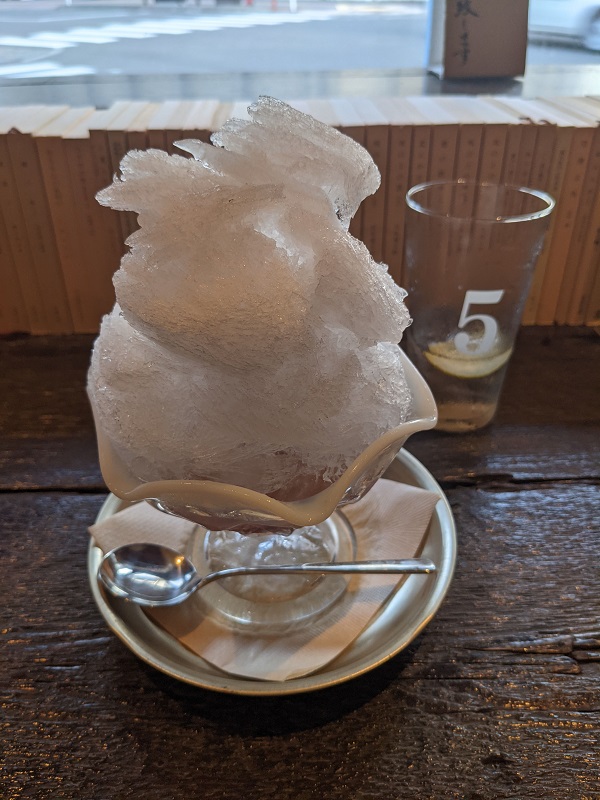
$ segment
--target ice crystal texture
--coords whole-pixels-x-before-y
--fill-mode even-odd
[[[397,347],[409,319],[403,292],[392,280],[385,265],[376,263],[363,244],[348,233],[348,223],[363,199],[378,188],[380,176],[368,152],[346,136],[273,98],[262,98],[249,108],[249,121],[231,119],[207,144],[193,140],[177,143],[193,159],[156,150],[129,152],[121,162],[121,175],[97,196],[102,205],[137,212],[140,228],[127,239],[129,248],[114,279],[118,304],[103,321],[93,354],[87,386],[98,423],[128,467],[140,480],[209,478],[288,498],[309,493],[336,479],[366,446],[405,419],[410,402]]]

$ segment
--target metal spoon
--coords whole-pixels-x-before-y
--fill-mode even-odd
[[[321,563],[308,563],[300,565],[281,565],[250,567],[238,567],[220,570],[203,576],[199,575],[192,563],[183,555],[167,547],[151,544],[132,544],[115,548],[104,556],[98,570],[98,580],[115,596],[127,599],[142,606],[168,606],[180,603],[198,589],[218,579],[252,574],[351,573],[376,574],[428,574],[436,571],[436,566],[431,560],[424,558],[396,560],[378,560],[357,562]]]

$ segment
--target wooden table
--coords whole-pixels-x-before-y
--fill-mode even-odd
[[[250,698],[203,691],[171,679],[143,664],[107,629],[90,595],[86,567],[87,531],[107,494],[98,467],[91,417],[84,391],[91,337],[13,339],[1,341],[0,540],[1,641],[0,790],[1,800],[67,798],[71,800],[170,800],[205,799],[342,800],[426,798],[593,800],[600,797],[600,489],[599,337],[589,329],[523,329],[512,361],[498,418],[488,429],[472,435],[418,434],[407,447],[436,476],[450,500],[458,527],[459,553],[456,575],[444,604],[424,633],[404,652],[360,678],[327,690],[281,698]]]

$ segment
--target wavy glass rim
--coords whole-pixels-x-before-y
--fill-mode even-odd
[[[140,483],[121,459],[109,438],[95,419],[100,467],[104,481],[113,494],[126,501],[155,500],[167,506],[195,507],[220,518],[223,510],[262,513],[270,520],[275,519],[301,527],[318,524],[331,515],[346,493],[377,461],[387,449],[396,444],[398,451],[409,436],[417,432],[434,428],[437,422],[437,407],[428,384],[404,351],[399,350],[411,402],[411,418],[383,434],[360,453],[336,481],[312,496],[294,501],[277,500],[263,493],[240,486],[216,481],[187,479],[179,480],[168,479]],[[93,403],[92,410],[95,417],[97,413]]]
[[[423,182],[410,188],[405,197],[407,205],[413,210],[424,215],[441,219],[456,220],[470,220],[482,223],[496,224],[522,222],[543,218],[549,215],[557,204],[553,197],[544,191],[514,184],[508,184],[488,182],[466,181],[461,179],[449,181],[443,180]],[[505,189],[535,197],[545,203],[545,207],[538,211],[525,214],[490,217],[481,217],[473,215],[455,215],[451,213],[445,214],[430,209],[415,200],[414,196],[423,191],[438,186],[484,188],[488,187]]]

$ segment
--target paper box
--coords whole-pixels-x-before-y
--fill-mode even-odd
[[[528,0],[429,0],[429,15],[428,70],[443,78],[511,77],[522,76],[525,72],[528,20]]]

